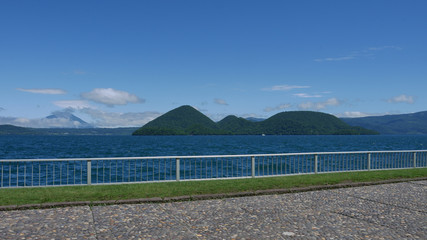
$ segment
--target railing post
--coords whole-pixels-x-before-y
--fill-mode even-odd
[[[252,178],[255,178],[255,158],[253,155],[251,158],[251,174]]]
[[[315,170],[315,174],[319,173],[318,172],[318,154],[316,154],[315,157],[315,167],[314,165]]]
[[[87,160],[87,185],[91,185],[91,160]]]
[[[180,181],[180,160],[178,157],[176,160],[176,181]]]
[[[371,169],[371,153],[368,153],[368,161],[367,166],[368,164],[367,168],[369,172]]]
[[[414,152],[413,155],[413,167],[416,168],[416,159],[417,161],[416,156],[416,152]]]

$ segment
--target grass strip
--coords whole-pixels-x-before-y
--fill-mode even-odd
[[[173,182],[132,184],[88,186],[74,186],[30,188],[0,189],[0,206],[34,204],[66,202],[119,200],[161,197],[193,196],[195,195],[210,194],[231,193],[273,189],[288,189],[292,188],[325,185],[331,185],[343,183],[371,182],[394,179],[407,179],[423,177],[427,177],[427,168],[418,168],[414,169],[394,170],[338,173],[303,175],[298,175],[278,177],[254,178],[225,180],[189,181]]]

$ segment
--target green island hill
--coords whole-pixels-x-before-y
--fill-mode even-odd
[[[237,117],[232,115],[226,117],[219,122],[215,122],[191,106],[185,105],[168,112],[149,122],[134,132],[133,135],[260,135],[264,134],[269,135],[375,135],[379,132],[360,127],[351,126],[333,115],[319,112],[305,111],[298,111],[282,112],[262,121],[253,122],[246,119]]]

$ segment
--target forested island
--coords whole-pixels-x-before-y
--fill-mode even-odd
[[[185,105],[172,110],[164,114],[143,126],[134,132],[133,135],[263,135],[261,134],[270,135],[371,135],[378,134],[378,132],[360,127],[351,126],[334,116],[326,113],[307,111],[300,111],[282,112],[262,121],[251,121],[231,115],[226,117],[219,122],[215,122],[191,106]]]

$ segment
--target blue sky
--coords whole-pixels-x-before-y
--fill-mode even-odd
[[[182,105],[191,105],[216,121],[231,114],[243,117],[269,117],[282,111],[308,110],[330,113],[340,117],[349,117],[409,113],[427,110],[427,0],[314,1],[253,1],[249,0],[141,1],[6,1],[0,2],[0,124],[40,127],[73,126],[73,123],[48,120],[44,118],[54,112],[69,112],[98,127],[140,126],[163,113]]]

